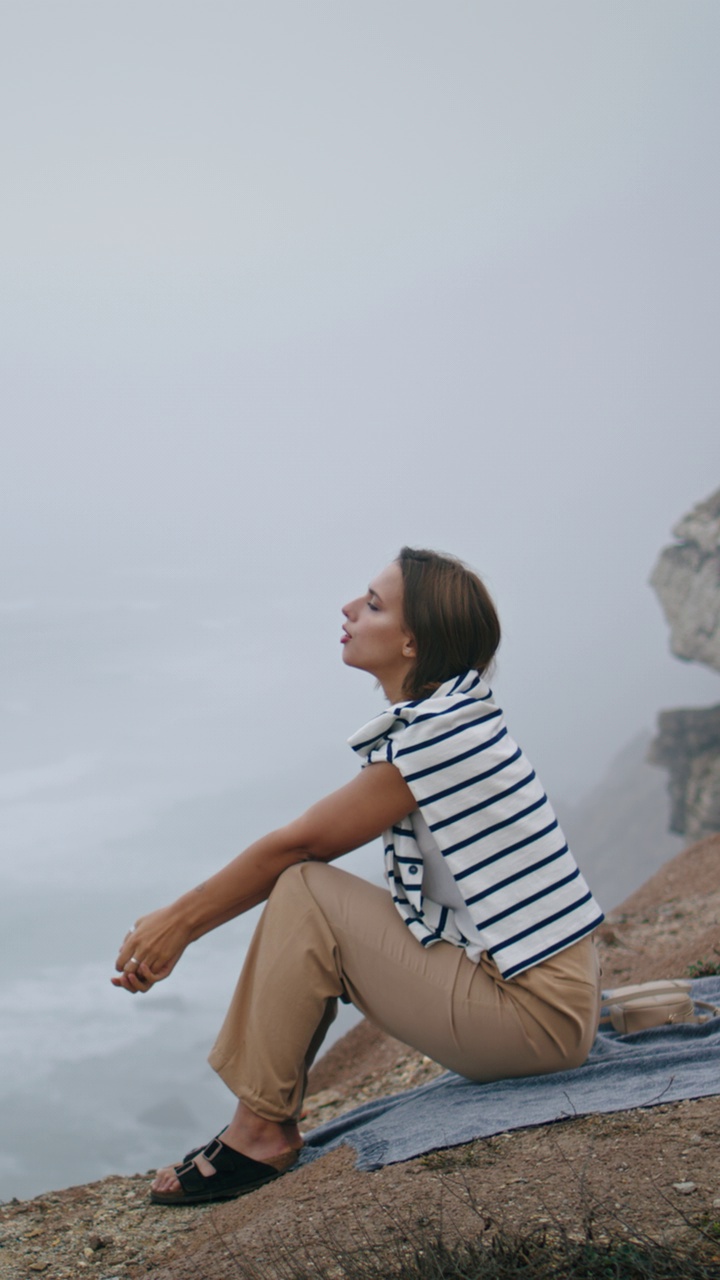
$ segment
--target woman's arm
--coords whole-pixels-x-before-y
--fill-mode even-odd
[[[122,944],[115,967],[122,976],[112,979],[113,983],[133,992],[147,990],[152,983],[168,976],[189,943],[266,899],[281,873],[297,862],[309,860],[330,861],[372,840],[417,807],[413,795],[397,768],[388,762],[368,765],[355,779],[311,807],[301,817],[253,843],[218,873],[168,906],[141,918]],[[138,962],[130,971],[124,968],[132,961]]]

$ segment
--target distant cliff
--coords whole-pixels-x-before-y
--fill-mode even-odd
[[[720,493],[720,488],[680,521],[673,530],[678,542],[663,550],[650,580],[657,593],[670,626],[672,652],[682,659],[702,662],[720,673]],[[666,767],[670,773],[671,830],[695,839],[720,831],[720,709],[720,705],[707,708],[663,711],[659,716],[657,737],[651,745],[648,760]]]
[[[553,806],[574,856],[604,911],[612,910],[657,871],[661,865],[680,852],[685,843],[679,836],[668,832],[665,777],[648,763],[649,733],[643,732],[628,742],[614,758],[593,789],[579,801],[569,806],[560,798],[553,800]]]

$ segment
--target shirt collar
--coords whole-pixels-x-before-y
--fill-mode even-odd
[[[396,725],[407,727],[419,713],[425,715],[441,710],[439,704],[452,697],[473,695],[481,690],[483,694],[488,691],[482,678],[476,670],[471,669],[459,676],[455,676],[444,682],[430,695],[423,699],[396,702],[359,729],[348,739],[348,743],[358,755],[367,756],[386,738]]]

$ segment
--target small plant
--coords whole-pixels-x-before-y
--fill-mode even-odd
[[[498,1157],[496,1146],[491,1140],[481,1140],[457,1147],[443,1148],[427,1153],[419,1158],[423,1167],[434,1171],[443,1172],[460,1169],[467,1166],[476,1167],[493,1163]]]
[[[714,1218],[707,1214],[703,1214],[697,1221],[697,1226],[703,1233],[707,1237],[716,1241],[720,1241],[720,1218]]]
[[[720,954],[715,947],[714,950],[719,958],[716,960],[705,958],[697,962],[690,964],[687,971],[690,978],[695,979],[710,976],[715,976],[720,975]]]

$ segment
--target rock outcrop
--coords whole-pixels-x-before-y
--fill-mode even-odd
[[[701,662],[720,672],[720,493],[720,488],[706,500],[700,503],[674,527],[673,532],[680,541],[662,551],[650,580],[658,595],[671,629],[671,650],[681,659]],[[720,709],[720,705],[709,708],[673,710],[660,712],[657,737],[650,747],[649,761],[666,766],[670,774],[671,830],[695,839],[720,831]]]
[[[679,542],[663,550],[649,581],[657,593],[671,629],[671,650],[681,659],[701,662],[720,672],[720,488],[706,500],[700,503],[674,527],[673,532]]]

